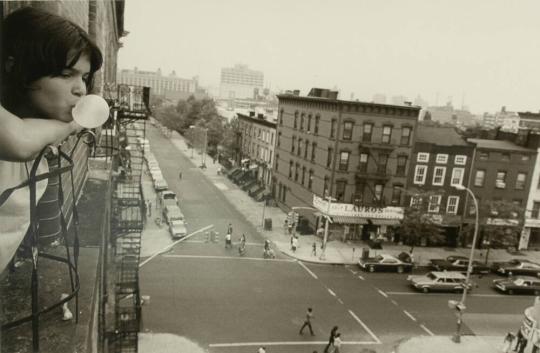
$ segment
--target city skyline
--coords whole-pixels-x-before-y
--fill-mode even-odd
[[[540,3],[529,1],[520,2],[520,6],[509,6],[504,1],[452,2],[413,0],[405,2],[393,1],[342,1],[332,4],[321,1],[296,1],[292,3],[277,1],[271,3],[236,0],[224,3],[207,0],[197,3],[163,0],[155,2],[132,0],[126,8],[125,26],[130,35],[122,39],[124,46],[119,53],[119,68],[138,68],[145,70],[175,71],[181,77],[199,76],[201,86],[219,86],[220,69],[240,63],[265,73],[265,86],[275,91],[297,89],[306,95],[311,87],[339,88],[341,100],[356,99],[370,102],[376,93],[383,93],[388,97],[404,95],[412,102],[418,95],[433,105],[444,105],[450,98],[457,109],[467,105],[473,113],[495,112],[505,105],[509,111],[538,111],[540,107],[535,95],[540,89],[540,65],[540,23],[534,19],[540,8]]]

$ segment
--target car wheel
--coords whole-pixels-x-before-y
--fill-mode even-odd
[[[369,266],[368,268],[369,272],[373,273],[374,271],[375,273],[375,267],[373,266]]]
[[[397,269],[397,273],[401,273],[400,274],[404,272],[404,268],[402,266],[398,266]]]
[[[536,296],[540,295],[540,290],[535,290],[534,293],[535,297]]]
[[[429,292],[429,288],[427,287],[423,287],[422,290],[423,293],[428,293]]]
[[[513,274],[511,271],[510,271],[508,271],[507,274],[509,277],[514,275]]]

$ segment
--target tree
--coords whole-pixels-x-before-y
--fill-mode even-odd
[[[415,246],[420,245],[423,241],[427,244],[441,244],[445,239],[441,227],[437,224],[432,216],[426,213],[426,209],[422,203],[409,207],[405,209],[404,219],[401,224],[400,231],[400,238],[403,242],[411,247],[410,252],[412,253]]]
[[[174,106],[160,106],[154,109],[154,117],[164,125],[170,129],[174,130],[179,131],[183,125],[182,117],[176,110]]]

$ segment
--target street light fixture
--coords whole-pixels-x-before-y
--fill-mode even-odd
[[[327,190],[325,190],[325,192],[326,196],[323,198],[327,200],[327,210],[325,216],[326,220],[325,225],[324,235],[322,249],[320,257],[320,260],[326,260],[325,251],[326,253],[326,247],[328,236],[329,223],[331,222],[329,214],[330,212],[331,203],[332,201],[336,201],[338,200],[330,196]]]
[[[473,200],[475,208],[475,225],[474,232],[468,264],[465,283],[465,287],[463,291],[462,297],[460,302],[455,304],[455,309],[456,307],[458,317],[457,322],[457,327],[455,336],[453,338],[454,343],[460,343],[462,316],[463,312],[466,308],[465,304],[468,290],[470,285],[470,277],[472,270],[473,259],[476,242],[477,238],[479,223],[479,210],[477,200],[473,192],[468,188],[462,185],[457,184],[452,186],[461,191],[465,190],[469,193]]]

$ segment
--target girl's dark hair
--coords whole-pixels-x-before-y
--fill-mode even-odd
[[[40,78],[50,76],[59,76],[64,69],[73,67],[84,53],[89,56],[90,63],[90,72],[86,85],[89,93],[93,86],[94,73],[101,68],[103,61],[102,53],[94,42],[80,26],[62,17],[30,7],[26,7],[13,12],[4,19],[1,32],[2,80],[1,101],[5,108],[12,111],[25,102],[28,85]],[[6,64],[14,63],[12,67],[6,71]]]

